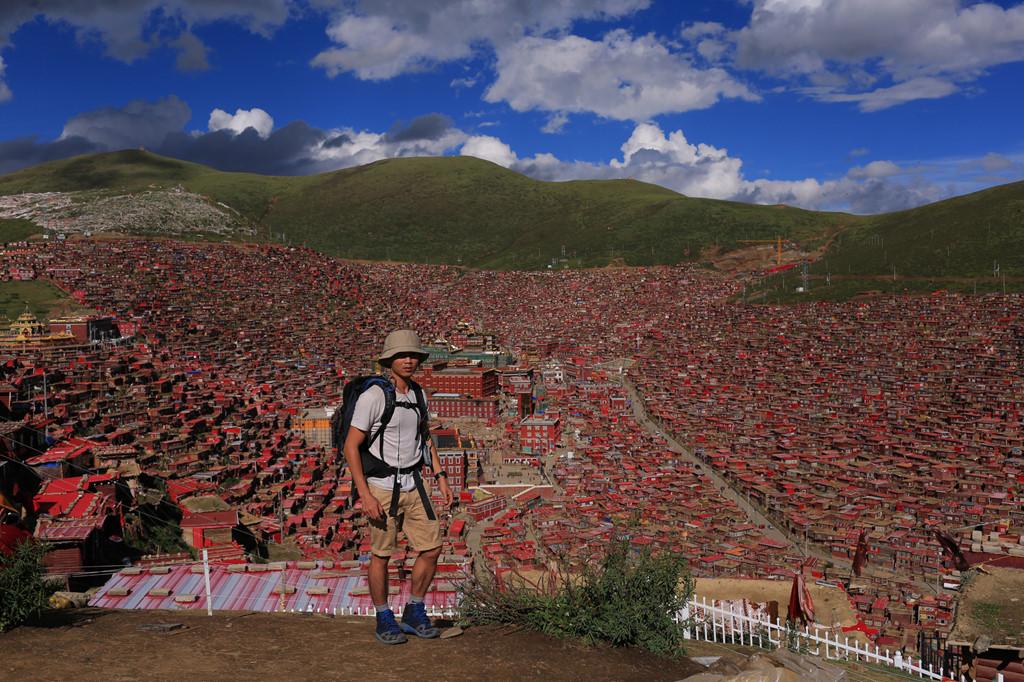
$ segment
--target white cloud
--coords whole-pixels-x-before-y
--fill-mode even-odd
[[[549,134],[554,134],[561,133],[569,120],[568,114],[564,112],[554,112],[548,119],[542,128],[542,132]]]
[[[440,156],[455,150],[467,140],[468,136],[458,128],[451,128],[429,137],[414,139],[393,134],[347,128],[339,128],[327,132],[324,140],[308,150],[308,155],[314,163],[303,172],[319,172],[361,165],[384,159],[414,156]]]
[[[684,26],[680,31],[680,36],[686,41],[692,44],[698,54],[710,63],[719,63],[729,50],[731,46],[726,39],[726,29],[722,24],[715,22],[695,22]]]
[[[708,37],[718,37],[722,35],[726,32],[725,26],[717,22],[695,22],[685,25],[680,31],[680,36],[686,40],[692,42],[698,42],[702,39]]]
[[[875,213],[909,208],[991,184],[981,173],[985,167],[1007,166],[998,159],[971,160],[973,176],[955,170],[964,166],[964,159],[908,165],[882,159],[852,168],[842,177],[825,180],[814,178],[783,180],[745,177],[742,159],[728,155],[728,150],[703,143],[691,143],[680,129],[666,134],[655,124],[643,123],[636,126],[621,148],[622,156],[603,163],[564,161],[550,154],[540,154],[527,158],[517,157],[510,148],[505,155],[514,159],[511,168],[536,178],[546,180],[629,178],[660,185],[692,197],[703,197],[766,204],[785,204],[819,210],[844,210],[859,213]],[[504,143],[491,137],[493,146]]]
[[[317,54],[310,63],[332,77],[348,72],[363,80],[383,80],[471,57],[481,46],[495,49],[497,78],[486,90],[485,101],[506,102],[518,111],[537,110],[554,112],[543,131],[558,132],[567,113],[587,112],[622,120],[644,120],[662,113],[707,108],[723,98],[757,99],[756,95],[722,68],[699,68],[671,43],[651,35],[634,37],[624,30],[614,30],[598,41],[566,33],[575,21],[582,19],[605,20],[626,15],[649,6],[649,0],[519,0],[513,3],[483,3],[478,0],[421,0],[413,5],[399,0],[360,0],[345,4],[334,16],[326,32],[335,45]],[[729,49],[724,26],[707,22],[684,29],[684,35],[701,39],[694,49],[707,62],[719,62]],[[452,88],[472,87],[479,79],[456,78],[450,82]]]
[[[591,112],[613,119],[642,121],[663,113],[708,108],[722,98],[759,99],[748,88],[719,68],[697,69],[683,56],[674,52],[652,35],[634,38],[623,30],[613,30],[599,42],[574,35],[553,38],[527,37],[498,49],[498,78],[485,93],[485,100],[492,102],[505,101],[516,111],[525,111],[535,109],[565,112]]]
[[[490,161],[507,168],[511,166],[517,161],[517,157],[509,145],[492,136],[472,136],[461,146],[460,155],[475,157]]]
[[[851,168],[848,172],[849,177],[858,178],[877,178],[890,177],[905,172],[899,166],[891,161],[885,160],[877,160],[862,166]]]
[[[875,111],[917,99],[946,97],[959,89],[957,84],[970,83],[994,65],[1024,60],[1024,5],[1005,8],[989,2],[973,2],[966,6],[959,0],[754,0],[750,24],[730,36],[736,47],[735,63],[740,68],[758,70],[785,78],[809,78],[817,88],[808,91],[824,101],[857,101],[863,111]]]
[[[1005,171],[1014,167],[1014,162],[1010,159],[1002,155],[990,152],[977,161],[977,165],[985,171],[991,173]]]
[[[12,98],[12,94],[4,79],[4,76],[6,65],[2,57],[0,57],[0,102],[6,101]]]
[[[449,84],[453,89],[466,88],[472,88],[476,84],[477,80],[475,77],[464,77],[460,78],[452,79]]]
[[[811,94],[821,101],[834,102],[857,102],[859,109],[865,112],[873,112],[919,99],[939,99],[954,93],[959,89],[951,82],[939,78],[922,77],[887,87],[882,87],[868,92],[843,93],[832,87],[812,87],[801,89],[806,93]]]
[[[434,64],[463,59],[471,55],[478,44],[485,43],[498,47],[518,39],[527,34],[540,34],[567,28],[577,19],[605,19],[623,16],[648,6],[650,0],[520,0],[504,3],[489,3],[476,0],[418,0],[415,4],[399,0],[360,0],[344,5],[331,21],[326,33],[336,45],[317,54],[310,63],[324,69],[330,77],[352,71],[359,79],[370,80],[388,79],[407,72],[421,70]]]
[[[609,164],[610,168],[627,172],[629,176],[667,186],[686,195],[716,198],[730,198],[740,191],[742,185],[741,160],[730,157],[727,150],[702,143],[694,145],[687,140],[681,130],[672,131],[667,137],[659,126],[648,122],[636,126],[630,137],[621,147],[623,157],[621,161],[614,159]]]
[[[273,118],[264,110],[255,107],[248,110],[238,108],[233,116],[222,109],[216,108],[211,111],[208,123],[208,131],[230,130],[237,134],[251,127],[263,138],[267,138],[273,130],[274,124]]]

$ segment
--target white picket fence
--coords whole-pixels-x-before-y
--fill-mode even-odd
[[[900,651],[893,652],[853,640],[841,634],[817,627],[795,628],[776,618],[774,622],[767,616],[749,615],[735,610],[735,604],[731,607],[718,606],[704,598],[693,596],[679,616],[681,621],[690,623],[684,634],[686,638],[720,643],[745,645],[770,649],[785,646],[829,659],[858,661],[886,666],[921,678],[939,681],[953,679],[947,676],[945,669],[934,670],[931,665],[924,667],[910,656],[904,657]],[[1003,675],[999,674],[996,682],[1003,682]]]

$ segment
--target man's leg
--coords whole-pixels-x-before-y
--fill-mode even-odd
[[[376,638],[384,644],[400,644],[407,640],[396,620],[395,616],[388,603],[389,596],[388,581],[388,566],[391,554],[396,549],[397,526],[394,518],[385,517],[384,519],[370,520],[371,556],[367,575],[370,595],[376,611]],[[371,487],[371,493],[384,505],[383,497],[391,495],[386,491],[380,492]]]
[[[412,569],[411,584],[411,593],[412,597],[422,599],[428,590],[435,574],[437,562],[441,552],[441,547],[440,547],[420,553]]]
[[[370,563],[368,573],[369,592],[374,605],[378,607],[384,605],[388,605],[388,566],[390,557],[371,555]]]
[[[417,492],[413,491],[404,494],[405,513],[404,530],[411,546],[420,552],[412,570],[410,590],[410,599],[403,614],[402,627],[404,631],[423,638],[433,638],[439,636],[440,632],[432,623],[426,612],[424,598],[433,580],[442,545],[442,540],[438,521],[429,519]]]

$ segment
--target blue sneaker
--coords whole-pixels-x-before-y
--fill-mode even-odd
[[[431,620],[427,615],[424,603],[413,603],[409,602],[405,607],[400,625],[401,629],[405,632],[421,638],[434,638],[438,637],[440,633],[439,629],[433,626]]]
[[[408,641],[401,629],[396,621],[395,616],[392,610],[388,609],[376,613],[376,631],[375,636],[378,641],[388,645],[400,644]]]

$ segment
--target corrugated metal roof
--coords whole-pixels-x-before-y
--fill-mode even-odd
[[[40,520],[36,530],[36,536],[41,539],[51,541],[79,541],[84,540],[97,528],[102,524],[103,519],[99,516],[90,518],[63,520]]]
[[[333,562],[317,561],[314,568],[298,568],[297,562],[289,562],[285,570],[267,570],[267,565],[255,565],[258,572],[242,572],[220,565],[210,565],[212,608],[219,611],[306,611],[368,615],[373,613],[372,601],[366,592],[367,583],[364,569],[333,569]],[[206,602],[201,563],[157,568],[168,573],[152,573],[153,569],[126,569],[112,576],[89,602],[90,606],[124,609],[206,609]],[[450,589],[429,591],[424,599],[427,605],[434,613],[454,609],[457,604],[457,594],[452,587],[435,581],[434,587]],[[410,583],[407,579],[390,599],[392,605],[406,604],[410,594]],[[295,591],[286,595],[282,608],[281,595],[274,592],[282,582]],[[194,595],[199,598],[186,604],[175,600],[182,595]],[[322,595],[311,593],[310,588],[325,588],[328,592]],[[150,590],[170,590],[169,594],[150,595]],[[124,596],[117,596],[120,591],[128,591]],[[361,593],[356,595],[349,594],[357,590]]]

